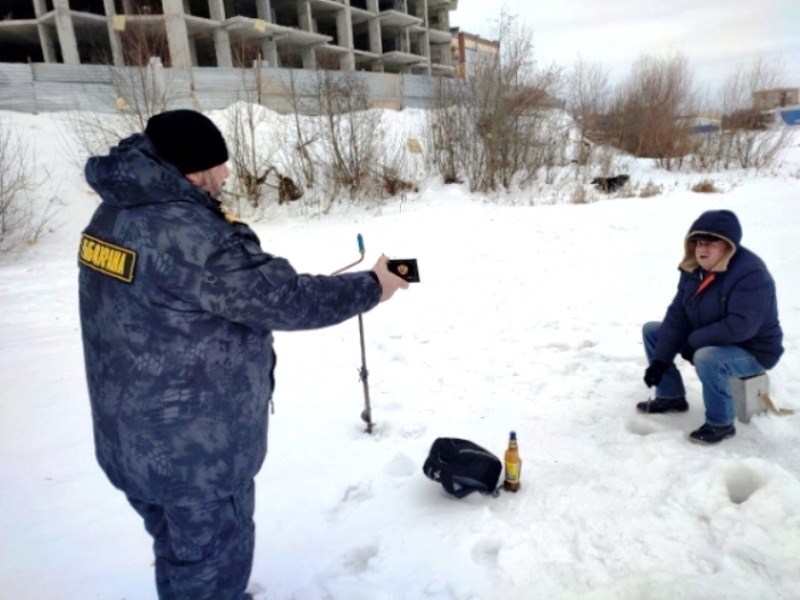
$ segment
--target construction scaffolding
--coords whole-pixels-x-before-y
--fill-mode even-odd
[[[119,67],[146,65],[155,56],[167,67],[250,67],[257,59],[270,68],[321,69],[449,76],[456,74],[451,55],[450,11],[456,10],[458,0],[13,0],[0,3],[0,61],[15,63],[105,64]]]

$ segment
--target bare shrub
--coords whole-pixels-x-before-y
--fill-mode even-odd
[[[639,197],[643,198],[647,198],[659,195],[663,192],[663,186],[656,184],[650,180],[647,184],[642,187],[639,191]]]
[[[714,181],[708,179],[704,179],[692,185],[691,190],[697,193],[716,193],[720,191],[716,187]]]
[[[288,84],[286,90],[286,95],[290,102],[294,139],[294,143],[290,145],[284,161],[292,170],[300,184],[308,188],[313,188],[316,182],[316,170],[314,161],[311,154],[310,149],[320,136],[318,128],[303,126],[302,116],[311,112],[308,103],[304,101],[297,84],[294,69],[288,69]]]
[[[143,131],[149,118],[168,109],[177,103],[180,94],[177,70],[169,68],[169,52],[166,33],[162,26],[151,27],[141,22],[129,20],[120,35],[124,65],[115,65],[111,56],[102,57],[101,63],[107,64],[112,92],[107,96],[100,97],[100,101],[117,109],[116,118],[97,113],[83,112],[68,113],[68,125],[78,144],[79,154],[71,158],[77,165],[82,166],[87,157],[102,154],[121,140],[134,133]]]
[[[320,129],[321,150],[315,158],[317,163],[322,165],[334,187],[335,192],[345,191],[352,200],[367,195],[374,189],[375,180],[372,175],[377,155],[377,145],[375,133],[380,123],[380,114],[370,109],[365,81],[355,73],[344,73],[332,71],[317,71],[317,94],[323,124]]]
[[[223,197],[224,203],[236,213],[244,212],[242,202],[246,202],[248,211],[252,216],[260,208],[268,190],[268,177],[276,171],[268,154],[264,152],[265,145],[259,137],[259,130],[265,123],[267,112],[258,102],[262,83],[262,71],[260,62],[256,61],[251,69],[241,69],[241,83],[238,101],[230,107],[227,116],[227,134],[229,157],[233,176],[230,187],[226,188]],[[278,188],[277,172],[273,190]]]
[[[125,66],[110,66],[111,81],[117,97],[116,102],[118,108],[134,131],[143,130],[149,117],[165,110],[177,100],[177,82],[175,81],[178,71],[170,68],[170,55],[166,31],[162,24],[155,25],[131,20],[120,34]]]
[[[312,206],[320,213],[329,210],[335,195],[334,186],[325,184],[325,174],[317,158],[321,154],[322,124],[319,115],[319,103],[316,95],[317,85],[300,84],[296,69],[282,69],[280,79],[272,79],[264,83],[269,87],[278,86],[286,103],[284,109],[287,114],[275,119],[271,128],[269,141],[273,149],[272,162],[279,171],[279,205],[288,200],[304,198],[300,205],[302,211]]]
[[[714,170],[737,168],[760,170],[773,166],[779,154],[790,143],[791,133],[787,127],[769,128],[767,115],[761,113],[753,104],[753,94],[757,91],[776,87],[780,84],[775,66],[758,57],[748,66],[744,66],[725,81],[721,97],[723,114],[721,131],[703,135],[695,152],[695,164],[705,169]]]
[[[54,214],[54,198],[43,204],[35,195],[49,177],[47,170],[39,164],[30,149],[22,138],[12,130],[4,120],[0,118],[0,253],[4,255],[23,244],[33,244],[39,239],[51,221]]]
[[[608,111],[610,100],[610,90],[607,70],[598,64],[591,64],[580,58],[574,65],[569,76],[566,96],[567,100],[567,110],[575,122],[580,143],[574,159],[579,166],[589,165],[595,145],[608,143],[607,133],[604,129],[603,122]]]
[[[572,187],[572,189],[569,200],[573,204],[587,204],[591,202],[591,198],[584,185],[580,184],[577,184]]]
[[[604,133],[614,145],[635,156],[656,159],[658,165],[668,170],[680,168],[684,158],[691,150],[691,128],[687,125],[686,118],[696,113],[696,95],[687,61],[681,54],[670,57],[655,57],[644,55],[635,63],[627,80],[618,87],[607,118],[603,125]]]
[[[382,185],[382,189],[385,194],[389,196],[399,196],[404,197],[410,191],[418,191],[417,186],[413,183],[402,178],[396,169],[387,167],[381,170],[380,178]]]
[[[531,36],[520,23],[504,11],[500,18],[499,33],[500,52],[493,56],[483,56],[474,64],[467,80],[443,80],[439,82],[433,109],[429,113],[430,144],[433,162],[445,183],[467,179],[471,191],[487,192],[531,183],[541,176],[552,179],[556,168],[567,162],[568,122],[558,118],[555,109],[561,106],[556,96],[562,77],[557,68],[539,69],[534,62]]]
[[[281,172],[282,167],[275,158],[276,151],[267,144],[266,132],[273,129],[267,120],[270,113],[263,107],[258,104],[240,101],[230,107],[227,121],[229,157],[233,175],[230,186],[225,188],[223,195],[223,203],[231,212],[257,218],[263,217],[270,200],[280,205],[300,199],[305,194],[302,185],[297,183],[290,175]]]
[[[463,120],[459,118],[458,104],[453,102],[465,91],[462,82],[440,79],[437,83],[437,89],[435,103],[435,108],[427,113],[429,118],[430,145],[432,149],[431,157],[435,167],[445,184],[461,183],[461,166],[462,160],[459,153],[465,141],[460,137],[460,130],[464,125]]]
[[[326,213],[343,195],[354,201],[381,196],[383,188],[383,174],[390,165],[381,157],[379,136],[381,116],[379,111],[371,110],[365,79],[358,74],[327,70],[318,70],[311,84],[300,85],[294,70],[285,70],[286,77],[281,84],[291,113],[274,129],[276,154],[272,165],[282,170],[281,176],[292,180],[294,187],[304,195],[304,206],[313,204],[320,213]]]
[[[614,149],[604,145],[593,157],[593,161],[599,168],[599,172],[600,176],[607,177],[611,176],[615,173],[618,162],[617,154]]]

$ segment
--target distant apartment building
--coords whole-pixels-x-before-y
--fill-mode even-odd
[[[753,108],[758,111],[766,111],[783,107],[800,105],[800,88],[774,88],[776,89],[762,90],[753,93]]]
[[[144,64],[157,55],[166,67],[248,67],[258,58],[268,67],[319,68],[452,76],[456,74],[451,51],[450,12],[457,8],[458,0],[3,0],[0,4],[0,62],[136,65]]]
[[[456,76],[462,79],[466,79],[474,75],[476,67],[482,58],[487,57],[495,58],[500,52],[500,46],[499,42],[485,39],[473,34],[458,31],[454,28],[453,33],[453,39],[451,44],[452,60],[456,70]]]

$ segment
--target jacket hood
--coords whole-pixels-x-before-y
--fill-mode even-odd
[[[201,189],[187,180],[173,164],[166,161],[159,156],[155,147],[146,135],[138,133],[123,140],[105,156],[96,156],[88,159],[84,171],[87,182],[100,196],[103,202],[116,207],[127,208],[178,201],[194,200],[209,205],[218,203]]]
[[[729,250],[711,271],[718,272],[723,272],[727,270],[730,261],[737,251],[741,243],[742,233],[741,225],[735,213],[729,210],[705,211],[694,221],[684,239],[684,257],[679,266],[684,271],[691,272],[700,267],[695,257],[694,246],[689,240],[693,235],[702,234],[710,234],[723,239],[729,244]]]

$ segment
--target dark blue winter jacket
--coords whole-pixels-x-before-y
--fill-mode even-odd
[[[108,156],[90,158],[85,169],[86,179],[102,200],[82,237],[79,253],[80,311],[87,378],[93,418],[97,459],[112,483],[132,497],[155,504],[179,503],[227,496],[249,481],[259,470],[266,453],[268,405],[272,395],[275,360],[271,331],[310,329],[334,325],[377,306],[382,288],[370,271],[331,276],[298,275],[286,260],[264,253],[254,232],[244,224],[227,220],[217,201],[184,178],[175,167],[159,158],[149,138],[138,133],[122,141]]]
[[[677,293],[669,307],[659,332],[659,339],[653,358],[670,363],[685,344],[695,350],[709,346],[738,346],[746,350],[766,369],[774,368],[783,352],[782,342],[783,336],[778,316],[775,284],[764,262],[752,252],[741,246],[742,230],[736,214],[727,210],[705,211],[692,225],[685,239],[685,256],[680,266],[681,273]],[[694,246],[689,242],[690,236],[700,233],[712,234],[726,240],[730,246],[729,251],[713,269],[713,279],[707,287],[698,291],[704,279],[711,275],[700,267],[694,255]]]

